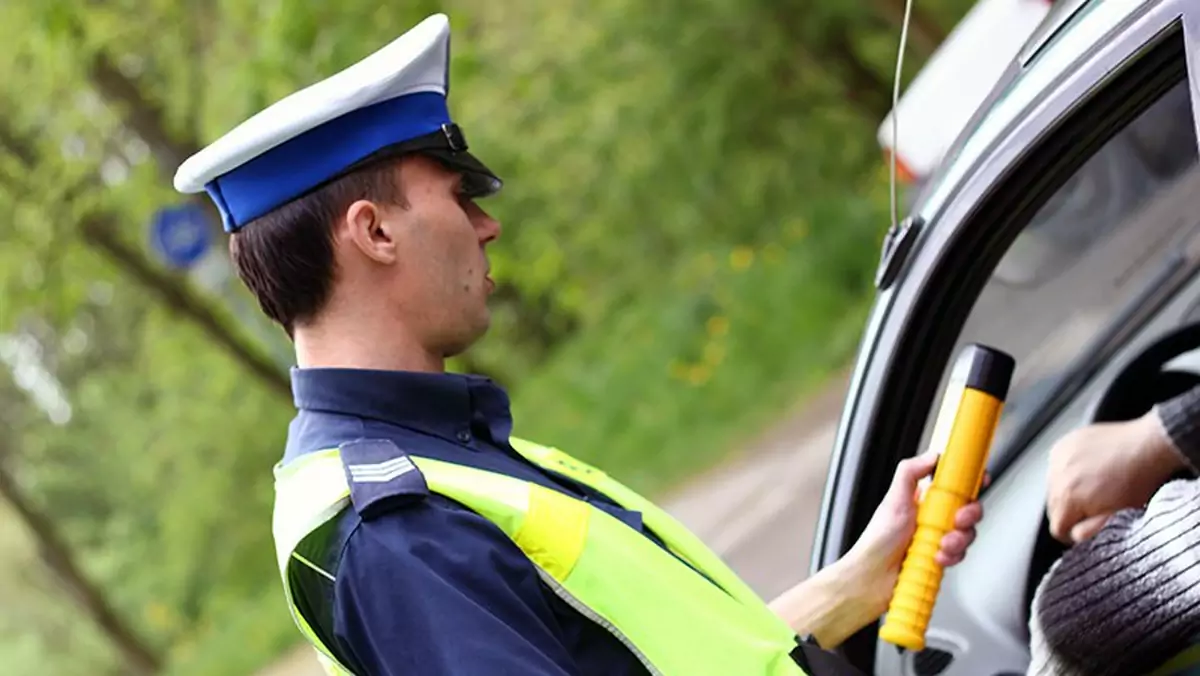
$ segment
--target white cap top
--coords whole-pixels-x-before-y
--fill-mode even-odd
[[[246,120],[184,162],[175,173],[174,188],[186,194],[206,190],[220,209],[227,231],[232,231],[340,175],[358,162],[386,148],[406,149],[405,142],[419,141],[411,151],[429,151],[464,170],[486,175],[493,192],[500,184],[486,167],[465,152],[466,144],[448,112],[446,98],[449,88],[450,25],[447,15],[436,13],[376,52],[341,71],[284,98]]]

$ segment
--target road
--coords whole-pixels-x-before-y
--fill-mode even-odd
[[[769,599],[806,577],[811,546],[839,413],[848,379],[842,375],[777,426],[752,443],[738,457],[689,482],[678,493],[666,496],[660,503],[697,534],[763,597]]]
[[[780,424],[749,444],[734,458],[696,478],[658,502],[706,542],[765,599],[772,598],[806,577],[812,540],[839,412],[848,380],[844,373],[799,407]],[[311,649],[303,646],[255,676],[324,676],[313,655]]]

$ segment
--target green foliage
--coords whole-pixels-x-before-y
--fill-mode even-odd
[[[755,433],[852,355],[861,328],[868,297],[865,272],[875,261],[876,249],[865,245],[882,215],[868,204],[849,210],[842,204],[813,202],[802,216],[783,225],[769,243],[761,246],[709,247],[678,266],[667,284],[616,313],[603,327],[570,344],[517,388],[514,403],[518,434],[561,447],[601,467],[642,491],[659,491],[717,460],[745,435]],[[823,221],[831,215],[839,216],[840,228],[817,235],[810,223]]]
[[[193,328],[169,318],[163,308],[150,307],[133,296],[135,289],[118,286],[109,311],[92,316],[91,345],[78,357],[63,349],[56,356],[59,377],[72,395],[70,424],[62,426],[33,423],[16,439],[22,451],[19,476],[51,512],[92,576],[108,593],[109,600],[142,635],[161,648],[184,645],[233,609],[241,609],[248,598],[259,598],[276,575],[269,542],[270,468],[279,456],[290,412],[281,400],[250,384],[227,358],[209,348]]]
[[[0,5],[0,36],[10,48],[0,66],[0,209],[10,217],[0,232],[0,337],[18,336],[34,349],[21,376],[0,378],[0,462],[68,542],[84,573],[170,674],[246,674],[297,639],[284,608],[270,539],[271,469],[282,449],[292,404],[213,338],[214,330],[274,354],[282,340],[223,304],[250,302],[242,291],[207,296],[186,277],[162,271],[143,247],[145,224],[160,205],[181,201],[168,182],[176,161],[271,101],[363,57],[433,11],[448,11],[456,31],[451,103],[475,151],[508,180],[504,194],[485,205],[505,222],[506,233],[491,251],[499,284],[492,333],[458,366],[482,369],[512,387],[518,434],[575,452],[641,489],[657,492],[716,461],[845,361],[858,338],[887,205],[873,130],[886,106],[895,46],[895,29],[879,12],[844,3],[564,1],[414,3],[200,0],[121,0],[89,4],[51,0]],[[0,660],[22,674],[128,673],[123,656],[58,585],[36,552],[37,537],[0,514]],[[51,420],[30,388],[35,379],[56,383],[70,404],[69,420]],[[99,223],[146,266],[141,272],[86,234]],[[182,309],[161,299],[164,283],[198,295],[198,306]],[[943,0],[943,17],[960,10],[961,0]]]

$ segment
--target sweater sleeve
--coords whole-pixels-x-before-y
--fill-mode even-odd
[[[1161,487],[1145,508],[1124,510],[1113,516],[1096,536],[1066,552],[1041,581],[1035,596],[1030,620],[1032,661],[1028,674],[1040,676],[1109,675],[1147,673],[1189,647],[1200,633],[1200,480],[1175,480]]]
[[[1168,437],[1187,460],[1193,470],[1200,469],[1200,385],[1190,390],[1156,406],[1156,410]]]

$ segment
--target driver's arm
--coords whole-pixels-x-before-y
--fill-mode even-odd
[[[1200,385],[1186,392],[1156,406],[1154,412],[1158,417],[1167,435],[1177,450],[1185,457],[1193,472],[1200,468]]]
[[[1083,541],[1097,532],[1112,514],[1124,508],[1141,508],[1166,481],[1188,469],[1193,477],[1200,466],[1200,386],[1156,406],[1138,419],[1116,422],[1096,422],[1071,431],[1056,442],[1050,453],[1047,492],[1047,512],[1051,534],[1068,545]]]
[[[1149,673],[1200,638],[1200,480],[1175,480],[1162,487],[1143,509],[1127,509],[1114,514],[1096,535],[1066,552],[1043,579],[1035,596],[1030,624],[1032,660],[1029,673],[1040,675]]]

